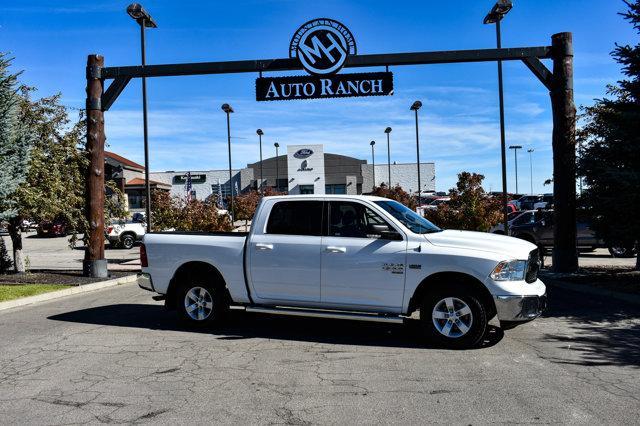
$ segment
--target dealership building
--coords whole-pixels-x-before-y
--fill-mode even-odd
[[[235,194],[258,188],[261,182],[263,188],[268,187],[291,194],[365,194],[370,192],[372,187],[389,183],[389,165],[385,162],[374,166],[365,160],[332,153],[325,153],[323,145],[319,144],[289,145],[285,155],[265,159],[261,162],[249,163],[246,168],[232,170],[232,179],[230,183],[228,169],[150,172],[150,183],[153,188],[170,191],[172,195],[183,197],[187,195],[187,182],[189,174],[191,179],[191,197],[202,200],[212,195],[228,196],[232,186]],[[139,210],[144,192],[144,167],[111,153],[107,157],[112,166],[123,169],[121,184],[127,196],[130,210]],[[392,186],[399,185],[407,192],[416,193],[418,189],[417,163],[391,163],[390,168]],[[420,168],[422,193],[431,193],[435,191],[435,163],[421,163]]]

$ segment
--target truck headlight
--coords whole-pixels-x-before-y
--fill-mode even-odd
[[[496,281],[517,281],[524,280],[525,271],[526,269],[527,261],[523,260],[512,260],[510,261],[503,261],[499,263],[494,269],[490,275],[491,278]]]

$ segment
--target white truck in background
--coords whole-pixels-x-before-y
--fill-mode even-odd
[[[239,305],[252,312],[401,323],[419,310],[421,329],[429,340],[445,347],[472,347],[478,344],[486,333],[489,320],[497,315],[502,327],[507,329],[538,317],[546,305],[546,288],[537,276],[540,264],[536,246],[528,242],[507,236],[465,231],[442,230],[396,201],[378,197],[339,195],[265,196],[258,207],[249,233],[150,233],[145,235],[141,250],[142,273],[137,278],[140,287],[160,294],[168,308],[177,309],[182,320],[195,325],[221,322],[231,305]]]

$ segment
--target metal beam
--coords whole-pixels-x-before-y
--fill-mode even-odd
[[[103,111],[107,111],[110,107],[115,101],[122,92],[127,85],[131,79],[131,77],[117,77],[109,86],[102,96],[102,100],[101,102]]]
[[[502,60],[523,60],[527,58],[552,58],[552,50],[550,46],[534,47],[445,51],[360,55],[355,55],[348,58],[345,67],[365,67],[434,64],[441,63],[484,62]],[[301,70],[302,66],[297,58],[273,59],[174,64],[148,65],[144,67],[138,66],[108,67],[103,68],[101,76],[105,79],[150,77],[214,74],[243,73],[277,71]]]
[[[522,60],[524,63],[543,84],[548,90],[552,90],[552,73],[538,58],[534,57],[527,57]]]

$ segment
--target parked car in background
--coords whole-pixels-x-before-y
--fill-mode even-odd
[[[428,209],[437,209],[439,205],[445,204],[449,202],[451,200],[450,197],[441,197],[431,201],[430,203],[425,206],[422,206]]]
[[[539,201],[538,201],[533,205],[533,209],[535,210],[542,209],[551,209],[554,207],[553,204],[553,194],[544,194]]]
[[[8,227],[8,223],[4,222],[0,222],[0,236],[7,235],[9,235]]]
[[[130,249],[134,246],[136,242],[142,241],[146,231],[146,227],[145,223],[139,220],[143,217],[137,216],[134,220],[126,221],[120,221],[108,226],[105,231],[105,236],[111,247],[116,248]]]
[[[68,232],[68,226],[66,222],[62,219],[56,219],[52,221],[44,221],[40,223],[37,229],[37,235],[40,237],[59,237],[66,236]]]
[[[530,220],[533,216],[534,211],[516,211],[508,214],[507,219],[508,217],[508,224],[510,228],[515,221],[519,224]],[[505,235],[504,228],[504,223],[499,223],[493,227],[488,232],[492,233]]]
[[[518,208],[521,210],[533,210],[534,208],[535,203],[536,203],[542,200],[542,196],[540,195],[524,195],[517,200],[518,204]]]

